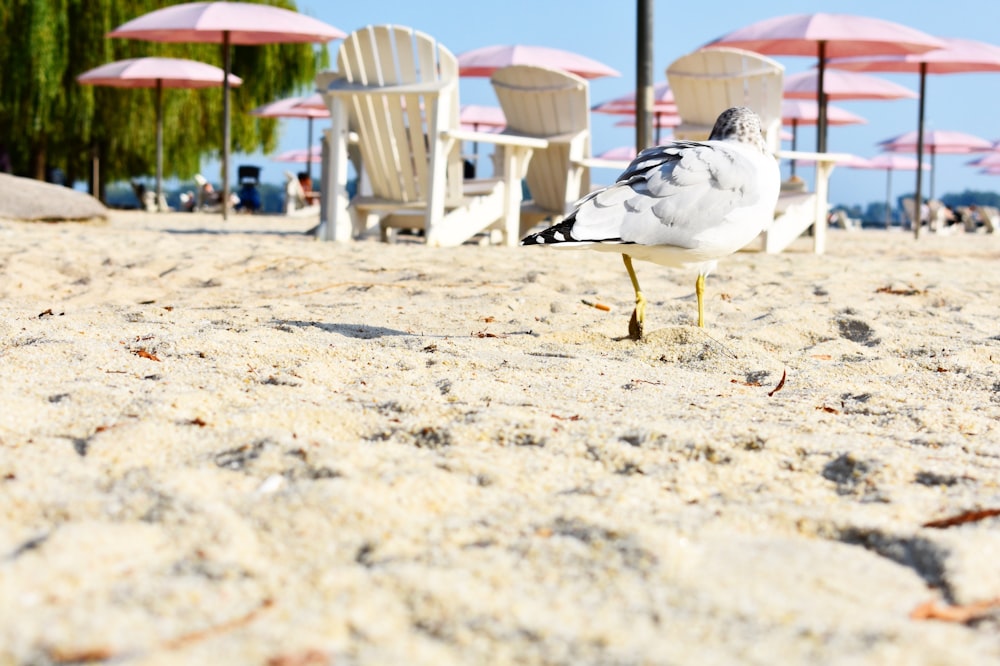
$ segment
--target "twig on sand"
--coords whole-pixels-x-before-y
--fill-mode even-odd
[[[954,516],[927,522],[922,525],[923,527],[943,529],[967,523],[980,521],[991,517],[1000,516],[1000,508],[991,508],[989,509],[972,510],[963,512]]]
[[[773,395],[784,387],[787,375],[787,370],[783,370],[781,378],[775,388],[767,394],[771,398]]]
[[[922,603],[911,611],[910,618],[916,620],[938,620],[965,624],[981,618],[991,614],[1000,607],[1000,597],[963,605],[939,605],[933,600]]]

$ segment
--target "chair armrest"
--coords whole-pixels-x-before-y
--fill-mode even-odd
[[[325,95],[344,96],[369,95],[393,93],[402,94],[422,94],[439,92],[454,84],[454,81],[436,81],[395,85],[368,85],[351,82],[341,79],[336,79],[329,84],[326,89],[320,92]]]
[[[836,165],[837,163],[850,161],[852,159],[851,155],[842,153],[824,153],[801,151],[779,150],[776,154],[778,158],[796,160],[805,160],[819,162],[827,162]]]
[[[547,139],[532,137],[505,132],[497,133],[480,132],[456,128],[443,131],[444,137],[462,141],[490,143],[499,145],[520,147],[536,149],[543,149],[548,147],[549,143]]]
[[[631,160],[620,160],[596,158],[584,158],[573,162],[589,168],[605,168],[623,171],[631,164]]]

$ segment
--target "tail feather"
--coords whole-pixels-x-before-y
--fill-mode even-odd
[[[529,235],[520,241],[520,245],[540,245],[555,244],[575,241],[571,234],[572,227],[576,221],[576,212],[574,211],[556,225],[547,228],[543,230]]]

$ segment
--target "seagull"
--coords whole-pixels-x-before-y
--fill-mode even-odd
[[[636,341],[642,337],[646,303],[632,265],[632,257],[665,266],[691,268],[697,270],[696,290],[699,327],[704,327],[704,278],[716,267],[718,259],[743,248],[771,224],[780,187],[780,174],[775,157],[769,152],[764,141],[759,116],[747,107],[729,108],[719,116],[707,141],[678,140],[640,152],[613,184],[590,193],[575,204],[575,209],[556,225],[523,238],[520,245],[549,245],[561,248],[581,248],[621,253],[635,292],[635,308],[629,326],[629,336]]]

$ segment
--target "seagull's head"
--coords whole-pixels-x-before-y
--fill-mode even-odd
[[[709,137],[710,140],[727,140],[747,143],[756,147],[763,153],[767,153],[767,148],[762,134],[760,118],[755,112],[746,107],[733,107],[723,112],[718,118]]]

